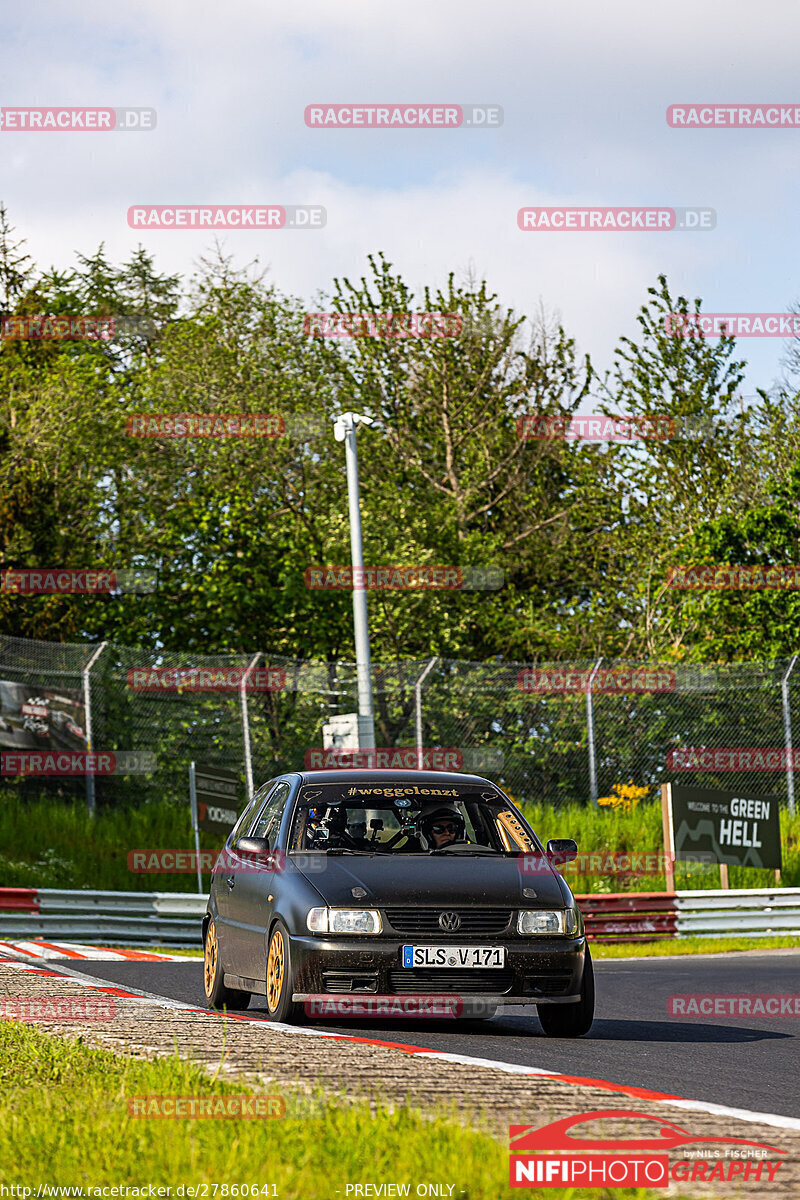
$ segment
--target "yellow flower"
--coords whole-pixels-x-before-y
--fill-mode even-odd
[[[626,784],[614,784],[610,795],[598,798],[598,805],[610,808],[619,812],[630,813],[651,790],[647,787],[641,787],[634,784],[632,779]]]

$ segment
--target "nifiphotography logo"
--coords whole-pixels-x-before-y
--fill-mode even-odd
[[[772,1181],[782,1164],[784,1152],[772,1146],[746,1139],[695,1135],[660,1117],[624,1109],[594,1111],[571,1116],[538,1128],[530,1125],[513,1125],[509,1127],[510,1185],[562,1188],[577,1185],[589,1188],[628,1187],[667,1188],[675,1183],[710,1182]],[[648,1122],[653,1136],[625,1139],[580,1138],[570,1134],[574,1126],[608,1119]]]

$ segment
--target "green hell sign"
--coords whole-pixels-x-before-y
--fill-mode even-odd
[[[669,850],[676,860],[702,860],[754,868],[782,868],[779,817],[779,798],[774,795],[756,795],[740,792],[728,792],[669,785],[669,797],[667,806]]]

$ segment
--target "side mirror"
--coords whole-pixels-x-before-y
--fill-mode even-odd
[[[247,837],[243,837],[238,840],[232,848],[238,854],[249,857],[254,856],[264,856],[270,851],[269,839],[265,838]]]
[[[547,855],[553,865],[564,865],[576,859],[578,855],[578,850],[577,843],[572,839],[550,839],[547,844]]]

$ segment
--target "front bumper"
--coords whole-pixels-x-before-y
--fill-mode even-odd
[[[449,995],[461,997],[468,1008],[471,999],[503,1005],[560,1004],[579,1001],[586,951],[585,937],[526,939],[495,938],[490,943],[506,947],[506,963],[504,969],[402,968],[402,946],[410,944],[409,938],[362,937],[332,938],[326,935],[292,938],[291,947],[295,988],[292,1000],[302,1002],[318,996],[390,996]],[[425,944],[448,945],[443,939],[425,939]]]

